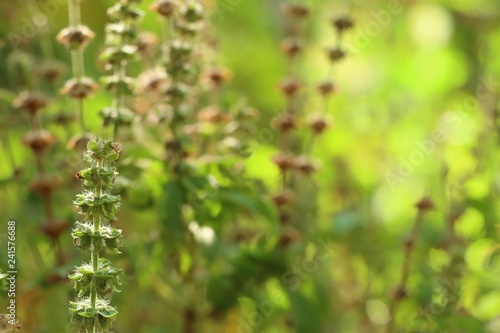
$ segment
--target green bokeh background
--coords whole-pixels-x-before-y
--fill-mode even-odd
[[[301,279],[300,293],[286,297],[279,276],[265,281],[254,296],[239,297],[239,306],[230,312],[221,327],[208,322],[201,332],[290,332],[285,319],[289,317],[300,323],[294,330],[298,332],[383,332],[391,293],[399,278],[403,259],[403,243],[410,232],[416,211],[413,204],[425,195],[431,196],[438,208],[427,215],[419,237],[409,282],[410,297],[401,303],[397,319],[408,332],[418,332],[411,327],[425,327],[429,332],[500,332],[500,271],[498,233],[500,177],[499,166],[500,2],[493,0],[417,1],[352,1],[313,0],[300,2],[311,6],[312,11],[306,23],[307,47],[298,69],[310,94],[304,101],[304,115],[311,115],[321,111],[321,102],[313,93],[315,82],[325,79],[330,70],[324,49],[338,42],[329,21],[339,13],[350,13],[357,25],[343,40],[350,56],[334,68],[332,76],[339,88],[327,111],[334,126],[317,141],[313,154],[323,165],[315,177],[318,199],[318,219],[310,222],[313,235],[333,241],[331,253],[321,267]],[[276,153],[277,134],[269,124],[272,118],[283,110],[284,101],[276,86],[286,73],[286,64],[278,45],[285,31],[280,8],[284,2],[273,0],[219,1],[213,9],[211,33],[220,43],[216,62],[231,69],[234,76],[225,91],[228,101],[242,96],[259,111],[258,127],[246,165],[248,176],[260,180],[272,192],[277,186],[278,173],[270,158]],[[69,285],[45,286],[42,280],[46,275],[43,267],[37,267],[31,248],[36,246],[50,268],[50,246],[36,230],[42,215],[39,199],[24,188],[34,173],[32,154],[20,143],[27,127],[20,116],[18,123],[2,122],[2,138],[8,138],[16,163],[25,171],[21,182],[11,183],[12,168],[4,145],[0,150],[0,226],[11,218],[18,223],[19,299],[19,317],[37,324],[35,332],[61,333],[67,330],[66,306],[73,293]],[[139,210],[144,189],[138,188],[123,205],[119,224],[125,234],[125,255],[116,257],[117,264],[130,270],[124,292],[113,298],[120,311],[115,332],[181,332],[174,293],[162,279],[161,252],[170,245],[155,240],[157,214],[151,209]],[[465,260],[464,271],[451,282],[459,285],[457,297],[464,314],[449,314],[431,308],[442,282],[440,273],[453,259],[453,255],[441,247],[447,236],[447,217],[453,209],[464,211],[455,225]],[[34,16],[28,5],[36,7],[36,1],[17,2],[0,0],[0,38],[4,44],[0,51],[0,89],[15,91],[9,72],[10,37],[21,32]],[[103,74],[97,59],[102,48],[106,9],[114,2],[85,0],[82,5],[82,19],[98,36],[85,52],[87,76],[97,77]],[[97,111],[111,101],[105,92],[100,92],[86,103],[86,120],[93,131],[103,134]],[[154,194],[161,191],[156,180],[161,176],[161,164],[151,162],[140,182]],[[56,161],[65,161],[76,170],[82,165],[78,157],[64,149],[65,143],[60,141],[54,148]],[[55,197],[61,216],[73,221],[72,196],[65,191]],[[63,3],[50,18],[51,36],[67,25],[66,7]],[[272,301],[275,310],[250,330],[251,317],[267,299]],[[141,28],[160,33],[162,25],[144,0],[145,18]],[[243,218],[243,223],[259,225],[262,233],[272,233],[277,226],[258,214]],[[69,64],[69,54],[51,38],[49,42],[54,57]],[[63,106],[71,112],[72,102],[66,101],[49,108],[44,117],[44,123]],[[45,56],[36,36],[29,51],[40,59]],[[40,303],[40,311],[35,314],[22,311],[23,304]],[[62,244],[77,259],[79,254],[73,249],[69,233]],[[65,129],[48,126],[60,137],[65,137]],[[56,174],[60,164],[54,163],[48,170]],[[4,106],[1,110],[3,120],[8,112],[15,112]],[[311,254],[318,242],[311,239]],[[158,143],[151,143],[151,151],[158,148]],[[0,238],[3,253],[5,240]],[[3,255],[0,267],[5,267]]]

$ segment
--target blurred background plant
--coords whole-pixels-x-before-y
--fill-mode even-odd
[[[495,0],[378,1],[225,1],[134,1],[133,11],[122,1],[81,1],[81,18],[94,34],[83,56],[56,43],[56,35],[68,25],[66,0],[0,1],[0,180],[1,218],[5,227],[0,233],[0,247],[6,249],[6,224],[10,219],[18,222],[18,318],[25,332],[70,332],[67,304],[75,295],[66,276],[83,260],[73,245],[67,223],[78,220],[71,200],[81,188],[74,174],[85,166],[80,158],[88,132],[119,140],[123,146],[115,190],[123,197],[117,228],[124,230],[123,253],[112,260],[124,271],[124,292],[112,298],[120,313],[114,325],[115,332],[391,332],[500,332],[498,232],[498,169],[500,62],[500,4]],[[84,79],[83,71],[71,69],[71,57],[85,69],[85,75],[103,86],[85,101],[82,123],[80,97],[75,102],[58,93],[69,77]],[[281,150],[293,155],[293,166],[314,166],[316,172],[306,177],[298,171],[281,192],[283,175],[274,163]],[[300,93],[290,102],[282,91],[295,81],[282,81],[284,75],[300,80]],[[285,146],[279,129],[291,124],[296,130]],[[296,25],[287,14],[304,12],[286,10],[293,7],[308,11]],[[274,204],[293,198],[286,210]],[[0,290],[0,306],[6,305],[7,295]],[[0,257],[0,268],[6,268],[7,255]],[[291,214],[290,224],[283,226],[284,215]],[[276,117],[291,111],[298,117]],[[329,124],[319,136],[313,131]],[[346,17],[354,23],[347,31]],[[91,91],[98,87],[86,80]],[[69,25],[80,26],[78,19]]]

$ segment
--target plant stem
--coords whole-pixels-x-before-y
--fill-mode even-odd
[[[94,275],[90,291],[91,305],[94,310],[96,309],[97,289],[95,283],[95,275],[98,271],[99,251],[96,250],[96,246],[95,241],[99,239],[94,237],[92,239],[91,256],[92,264]],[[100,175],[99,173],[102,166],[102,161],[97,162],[97,186],[95,192],[95,199],[98,201],[101,195],[102,187]],[[93,227],[94,235],[98,235],[100,230],[101,222],[101,218],[100,214],[93,214]],[[97,331],[98,327],[97,315],[94,324],[94,333],[98,332]]]

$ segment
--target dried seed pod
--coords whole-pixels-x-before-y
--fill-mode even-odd
[[[50,82],[57,80],[60,77],[66,72],[66,66],[62,63],[53,61],[51,62],[47,62],[35,67],[35,72],[38,77],[43,80]]]
[[[65,232],[69,228],[69,224],[67,222],[61,221],[48,221],[39,227],[40,232],[41,232],[49,238],[54,241],[58,240],[59,239],[61,234]]]
[[[98,89],[98,85],[89,77],[84,77],[80,79],[71,79],[66,82],[62,89],[60,89],[60,93],[67,95],[75,99],[83,99],[87,97],[93,93]]]
[[[296,119],[294,115],[287,113],[285,113],[280,115],[273,119],[272,125],[281,132],[287,132],[295,129],[296,127]]]
[[[29,188],[43,196],[49,194],[55,190],[61,183],[61,182],[58,178],[54,176],[43,175],[41,176],[40,176],[29,184]]]
[[[392,296],[394,300],[398,301],[404,299],[407,295],[407,293],[404,287],[400,285],[394,290]]]
[[[136,44],[138,52],[143,56],[147,56],[153,53],[153,52],[156,48],[158,44],[158,36],[155,34],[151,32],[143,32],[138,35]]]
[[[54,123],[59,125],[63,126],[68,124],[74,120],[74,115],[66,111],[61,110],[56,114],[52,118]]]
[[[293,231],[288,231],[280,237],[279,242],[280,247],[285,248],[286,248],[295,243],[300,239],[300,237],[298,233]]]
[[[324,131],[329,125],[328,121],[325,119],[321,117],[316,117],[318,118],[313,118],[309,123],[309,125],[312,131],[315,135],[318,135],[324,132]]]
[[[418,209],[423,212],[435,209],[435,205],[433,201],[429,197],[425,197],[419,201],[415,206]]]
[[[330,95],[334,93],[336,91],[336,87],[334,83],[331,81],[325,81],[318,84],[317,89],[320,94],[325,97]]]
[[[14,100],[13,105],[16,108],[20,108],[26,111],[32,115],[36,114],[40,110],[44,108],[49,104],[49,100],[42,93],[38,92],[23,92]]]
[[[198,120],[204,122],[217,123],[221,123],[227,121],[229,118],[227,114],[222,112],[217,106],[209,106],[199,111],[198,116],[197,115]]]
[[[272,199],[276,206],[281,207],[289,204],[293,201],[294,197],[293,193],[289,191],[285,191],[285,192],[275,195]]]
[[[340,17],[336,18],[332,21],[333,25],[339,32],[343,32],[352,28],[353,28],[354,24],[353,20],[350,18],[346,16],[342,16],[344,17]]]
[[[345,58],[346,56],[346,52],[340,48],[336,47],[338,48],[332,48],[327,50],[328,56],[331,62],[337,62]]]
[[[283,8],[283,12],[287,15],[294,18],[304,18],[308,16],[310,12],[309,8],[305,6],[296,4],[286,4]]]
[[[299,81],[293,78],[289,78],[284,80],[280,83],[280,89],[287,97],[291,97],[295,95],[300,89],[301,85],[300,85]]]
[[[201,74],[201,78],[206,81],[210,82],[212,86],[216,87],[214,88],[219,88],[223,83],[227,81],[232,77],[232,73],[229,70],[225,69],[212,69],[206,71]]]
[[[300,156],[295,158],[293,162],[294,165],[294,169],[307,175],[309,175],[316,171],[318,168],[317,164],[308,157],[306,156]]]
[[[303,48],[303,44],[302,41],[296,38],[290,38],[286,39],[282,42],[281,47],[282,51],[288,56],[290,57],[294,57],[295,56],[301,52]]]
[[[288,212],[280,210],[279,213],[279,220],[282,225],[288,224],[291,220],[292,219],[290,214]]]
[[[64,45],[70,49],[77,49],[85,47],[95,38],[95,33],[90,30],[87,26],[81,25],[73,27],[68,27],[59,32],[57,36],[57,40],[60,44]]]
[[[137,87],[138,91],[143,92],[149,92],[160,91],[164,87],[168,80],[168,75],[163,69],[159,68],[154,68],[144,72],[140,74],[137,80]]]
[[[293,156],[283,153],[281,153],[273,157],[272,161],[278,166],[280,170],[285,171],[286,171],[290,169],[294,166],[294,160]]]
[[[55,138],[52,134],[47,131],[43,130],[39,130],[37,131],[33,131],[28,133],[23,139],[23,144],[30,147],[34,151],[43,151],[47,147],[52,144],[55,140]]]
[[[177,2],[173,0],[159,0],[151,6],[151,9],[155,11],[159,14],[163,16],[168,18],[172,16],[177,6]]]

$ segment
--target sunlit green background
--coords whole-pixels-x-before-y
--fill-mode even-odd
[[[337,43],[330,19],[346,12],[355,19],[356,27],[342,40],[350,55],[335,68],[332,76],[339,88],[327,111],[334,125],[318,141],[313,154],[323,165],[314,178],[318,196],[318,218],[304,223],[312,226],[306,257],[295,258],[297,266],[309,260],[321,242],[329,242],[327,259],[309,272],[302,270],[298,292],[292,296],[283,289],[283,274],[261,282],[251,294],[238,296],[238,305],[229,311],[222,322],[206,320],[199,332],[333,333],[342,332],[383,332],[389,320],[389,302],[401,275],[404,241],[410,233],[416,213],[415,202],[429,195],[438,207],[425,217],[414,255],[406,298],[399,305],[396,319],[402,332],[500,332],[500,270],[498,233],[500,181],[498,146],[500,142],[500,2],[493,0],[415,1],[353,1],[313,0],[299,2],[312,6],[306,25],[307,47],[299,69],[310,95],[304,102],[304,115],[319,113],[322,103],[313,93],[314,85],[330,72],[324,49]],[[280,8],[286,1],[270,0],[219,0],[213,7],[211,34],[219,41],[217,63],[231,69],[234,77],[224,91],[228,101],[244,96],[260,113],[246,166],[248,177],[259,180],[272,193],[277,187],[278,171],[270,159],[276,153],[277,134],[269,124],[272,118],[283,110],[284,101],[276,86],[287,70],[279,45],[285,30]],[[68,333],[67,301],[74,297],[70,283],[50,285],[46,280],[53,260],[50,245],[36,230],[43,216],[39,198],[25,188],[35,173],[33,156],[20,142],[28,127],[24,116],[11,109],[7,98],[1,106],[0,191],[0,234],[5,233],[7,220],[14,219],[18,226],[18,317],[27,327],[26,332]],[[156,211],[148,206],[148,196],[159,196],[162,167],[158,161],[149,161],[145,171],[122,205],[119,227],[125,231],[124,254],[113,259],[126,273],[125,291],[113,298],[120,311],[115,332],[182,332],[178,305],[184,301],[164,278],[167,269],[161,255],[170,244],[158,240],[159,223]],[[30,24],[37,7],[52,1],[0,1],[0,89],[16,92],[11,75],[11,38]],[[82,20],[98,35],[85,52],[87,75],[96,78],[104,73],[97,59],[102,47],[106,10],[114,1],[83,1]],[[54,163],[49,163],[49,171],[55,174],[62,168],[76,171],[83,166],[78,155],[65,149],[67,138],[78,128],[65,129],[49,123],[50,117],[63,108],[71,112],[74,104],[62,97],[45,112],[43,121],[61,139],[53,148]],[[28,51],[39,59],[52,56],[69,64],[69,54],[53,38],[67,23],[66,5],[57,5],[50,22],[48,48],[43,49],[40,36],[33,37]],[[240,222],[262,235],[275,236],[277,224],[254,199],[231,197],[226,200],[246,212]],[[86,119],[93,132],[104,134],[97,111],[111,101],[104,91],[86,102]],[[76,182],[69,190],[56,193],[56,205],[59,218],[75,221],[72,198],[80,189]],[[150,1],[143,1],[147,13],[141,28],[160,33],[163,25],[149,9]],[[60,273],[63,277],[82,257],[73,246],[68,231],[62,246],[73,259]],[[451,250],[447,248],[450,214],[462,213],[453,226],[459,240]],[[24,171],[20,180],[12,181],[13,170],[5,146],[10,145],[16,164]],[[224,261],[213,260],[207,270],[213,276],[225,271]],[[464,261],[456,275],[443,273],[453,260]],[[5,239],[0,237],[0,267],[6,267]],[[46,266],[38,266],[33,254],[40,251]],[[151,143],[151,150],[158,149],[159,143]],[[4,306],[4,294],[0,294],[0,305]],[[286,324],[293,319],[294,329]],[[453,311],[446,306],[453,302]]]

